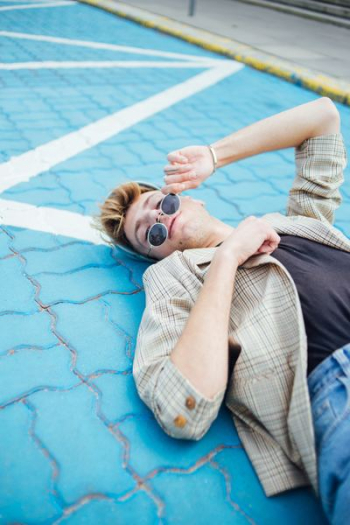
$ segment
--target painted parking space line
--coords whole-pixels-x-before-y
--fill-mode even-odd
[[[197,62],[207,62],[209,59],[205,57],[194,55],[163,51],[151,49],[129,46],[82,40],[56,37],[45,35],[32,34],[8,31],[0,31],[0,36],[21,39],[53,43],[64,45],[90,48],[93,49],[97,49],[115,51],[120,51],[124,53],[129,53],[150,56],[154,56],[186,60],[191,60]],[[216,59],[211,58],[214,62]],[[217,59],[219,61],[223,59]]]
[[[185,81],[135,104],[85,126],[77,130],[20,155],[13,157],[8,161],[0,165],[0,193],[22,182],[26,182],[33,177],[82,152],[102,142],[149,117],[198,92],[241,70],[242,64],[228,61],[225,65],[213,68],[198,74]]]
[[[25,203],[10,200],[0,199],[0,223],[10,226],[29,229],[63,236],[90,242],[94,244],[107,244],[102,238],[99,232],[91,226],[91,217],[73,212],[50,207],[40,207]]]
[[[17,70],[62,69],[112,68],[182,68],[186,69],[195,68],[212,67],[222,63],[227,63],[230,61],[224,60],[207,60],[209,61],[195,62],[183,61],[179,62],[147,61],[50,61],[30,62],[0,63],[0,70]]]
[[[43,4],[51,4],[55,1],[53,0],[0,0],[0,4],[4,3],[7,4],[19,5],[26,4],[34,4],[38,3]],[[67,1],[69,0],[65,0]]]
[[[48,3],[28,4],[23,4],[7,6],[2,6],[0,7],[0,11],[22,10],[23,9],[44,8],[52,7],[65,6],[71,6],[77,4],[75,3],[78,3],[73,0],[68,1],[62,0],[64,1],[52,2]]]

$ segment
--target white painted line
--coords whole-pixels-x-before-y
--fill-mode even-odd
[[[185,68],[207,68],[217,66],[221,62],[219,60],[211,61],[209,60],[205,62],[184,61],[178,62],[172,61],[168,62],[160,61],[81,61],[53,61],[31,62],[1,63],[0,61],[0,70],[27,70],[50,69],[74,69],[97,68]],[[227,63],[227,60],[221,60],[222,63]]]
[[[25,4],[31,3],[29,4],[36,3],[49,3],[49,4],[53,2],[53,0],[0,0],[1,3],[5,2],[7,4],[14,4],[18,5]]]
[[[157,56],[167,58],[175,58],[185,60],[204,61],[208,61],[207,57],[169,52],[161,51],[150,49],[104,43],[72,39],[42,35],[31,34],[7,31],[0,31],[0,36],[46,42],[54,43],[63,45],[83,47],[94,49],[101,49],[150,56]],[[210,60],[215,61],[215,58]]]
[[[31,178],[104,141],[139,122],[206,88],[215,84],[228,76],[241,70],[244,66],[238,63],[229,60],[226,64],[198,74],[191,78],[131,106],[123,109],[113,114],[98,120],[77,130],[20,155],[12,158],[8,161],[0,165],[0,193],[22,182],[26,182]]]
[[[26,228],[53,234],[71,237],[96,244],[107,244],[101,237],[100,233],[91,226],[92,219],[91,217],[68,211],[47,207],[38,207],[30,204],[8,200],[0,199],[0,224],[23,228]]]
[[[4,6],[0,7],[0,11],[8,11],[22,9],[43,8],[51,7],[64,6],[69,6],[74,5],[77,3],[73,0],[67,1],[62,0],[64,1],[46,3],[30,4],[13,5],[9,6]]]

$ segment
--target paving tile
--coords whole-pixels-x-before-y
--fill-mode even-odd
[[[74,243],[82,244],[82,241],[73,240],[52,234],[47,234],[43,235],[42,232],[18,227],[13,227],[6,225],[6,229],[13,236],[12,245],[16,252],[24,252],[27,250],[31,251],[42,250],[59,249],[61,245]]]
[[[0,359],[0,403],[2,408],[9,403],[38,390],[53,388],[67,388],[79,383],[79,378],[71,372],[72,362],[72,357],[68,349],[63,346],[56,346],[49,349],[45,350],[31,348],[18,351],[13,354],[9,353]]]
[[[11,240],[7,234],[0,228],[0,259],[1,259],[9,255],[13,255],[13,253],[10,249],[10,244]]]
[[[62,275],[69,272],[73,272],[81,268],[105,267],[113,269],[119,265],[112,256],[112,252],[110,248],[106,246],[95,247],[89,243],[77,242],[63,246],[59,249],[45,251],[33,250],[26,253],[25,256],[27,262],[26,267],[26,271],[33,276],[55,274]]]
[[[130,369],[129,374],[123,373],[113,373],[113,371],[108,371],[90,378],[89,382],[94,384],[101,392],[101,410],[108,421],[115,423],[124,419],[132,415],[144,415],[144,404],[140,399],[137,392],[132,374]],[[116,360],[113,366],[117,366],[120,371],[122,367],[122,363],[118,360],[118,364]]]
[[[53,465],[45,454],[45,450],[37,440],[32,430],[35,423],[35,413],[23,404],[18,403],[0,411],[0,435],[1,439],[0,460],[2,467],[0,499],[0,519],[4,522],[31,522],[42,523],[47,520],[52,520],[61,513],[60,507],[50,489],[52,489]]]
[[[251,522],[247,514],[233,501],[231,501],[227,498],[225,477],[217,470],[210,467],[210,465],[206,464],[191,472],[187,472],[183,473],[180,468],[176,468],[172,471],[168,472],[160,472],[152,481],[152,485],[163,500],[166,502],[164,511],[165,519],[169,516],[169,521],[171,522],[185,525],[189,520],[194,523],[201,525],[213,522],[223,525],[230,523],[234,523],[238,525],[244,525]],[[181,490],[186,483],[186,493],[179,506],[177,495]],[[221,501],[220,512],[218,514],[216,505],[211,502]]]
[[[86,376],[100,370],[122,371],[131,369],[131,358],[128,354],[130,344],[128,335],[110,320],[108,308],[100,301],[93,301],[82,305],[66,304],[57,305],[51,309],[57,316],[57,330],[60,335],[77,354],[76,367],[80,373]]]
[[[98,409],[98,401],[96,393],[83,384],[76,388],[66,391],[37,392],[31,396],[31,401],[37,413],[37,419],[35,427],[35,433],[45,444],[59,465],[59,472],[56,480],[57,488],[65,502],[69,504],[86,495],[93,493],[107,493],[115,496],[119,496],[135,487],[135,482],[130,474],[123,468],[122,463],[123,444],[103,422],[99,416]],[[54,411],[55,417],[51,417]]]
[[[2,313],[32,313],[38,311],[38,307],[34,301],[35,295],[35,288],[23,272],[23,264],[19,261],[17,257],[0,260],[0,275],[1,297]]]
[[[43,310],[36,313],[19,315],[17,314],[0,316],[0,330],[1,336],[0,355],[7,353],[14,352],[23,348],[31,347],[38,348],[49,348],[59,343],[51,330],[52,320],[46,311]]]
[[[52,275],[48,275],[42,274],[36,279],[41,288],[40,297],[41,301],[45,304],[54,304],[64,302],[82,303],[109,293],[116,293],[131,294],[140,291],[140,286],[131,283],[129,279],[129,271],[125,268],[121,266],[113,272],[108,268],[99,267],[95,268],[80,268],[69,273]]]

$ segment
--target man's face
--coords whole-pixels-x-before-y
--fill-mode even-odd
[[[193,199],[187,196],[186,197],[180,196],[181,204],[179,211],[172,216],[160,215],[160,202],[164,198],[164,194],[160,191],[150,191],[143,194],[131,205],[126,214],[125,221],[125,234],[135,250],[147,256],[150,246],[147,240],[148,229],[155,223],[158,217],[160,222],[166,225],[168,229],[168,237],[162,245],[157,247],[152,247],[150,254],[151,258],[161,259],[169,255],[176,250],[181,250],[203,246],[201,243],[204,238],[205,224],[210,216],[204,208],[204,203]]]

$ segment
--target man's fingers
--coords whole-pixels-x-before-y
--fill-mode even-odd
[[[188,162],[188,159],[183,155],[179,152],[172,152],[167,155],[168,162],[172,162],[184,163]]]
[[[196,188],[198,184],[196,183],[198,182],[190,181],[186,181],[188,182],[176,183],[167,185],[162,188],[161,189],[162,193],[166,194],[171,193],[180,193],[187,190]]]
[[[191,170],[191,165],[189,164],[180,164],[182,165],[174,164],[169,164],[171,165],[167,165],[164,167],[164,171],[166,175],[176,173],[176,174]]]
[[[177,183],[183,182],[192,181],[196,180],[197,178],[196,172],[193,170],[186,172],[182,174],[170,175],[165,176],[164,178],[165,182],[167,185]]]
[[[265,240],[261,246],[258,251],[262,253],[270,253],[277,249],[280,241],[280,237],[279,236],[275,231],[271,231],[270,236]]]
[[[274,231],[272,237],[271,241],[271,245],[276,249],[277,248],[279,244],[281,239],[279,235]]]

